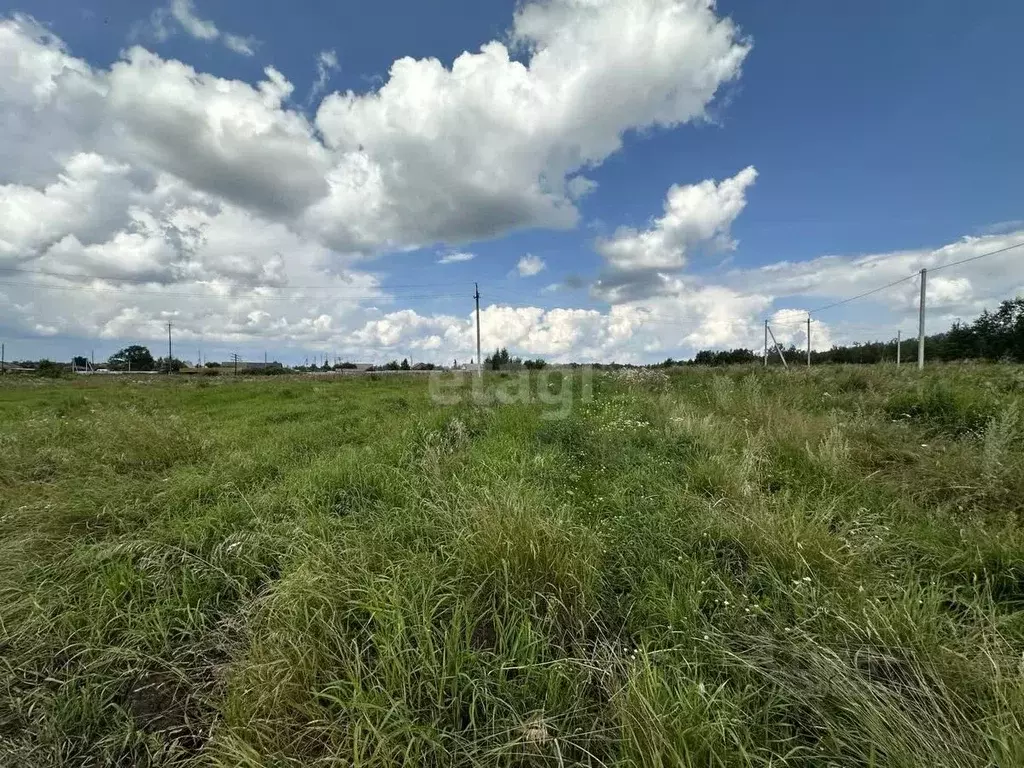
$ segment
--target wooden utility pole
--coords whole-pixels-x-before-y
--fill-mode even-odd
[[[782,350],[780,346],[774,336],[774,334],[766,322],[766,327],[771,335],[772,340],[775,348],[779,355],[785,368],[788,370],[788,365],[786,361]]]
[[[476,323],[477,349],[477,357],[478,375],[482,377],[482,371],[481,342],[480,319],[480,308],[479,301],[480,297],[478,283],[475,283],[475,289]]]
[[[769,331],[767,318],[764,322],[764,366],[767,367],[768,365],[768,337]]]
[[[896,362],[898,368],[901,363],[901,330],[898,330],[897,335]]]
[[[923,371],[925,358],[925,329],[926,295],[927,270],[923,267],[920,271],[920,294],[919,317],[918,352],[918,369]]]
[[[6,375],[5,358],[5,344],[0,344],[0,375]]]
[[[168,321],[167,325],[168,337],[168,347],[167,370],[168,374],[172,372],[172,361],[173,357],[172,348],[172,340],[171,335],[172,323]]]
[[[811,318],[808,314],[807,323],[807,366],[810,367],[811,365]]]

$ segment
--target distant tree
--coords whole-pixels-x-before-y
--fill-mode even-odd
[[[743,348],[729,350],[703,350],[697,353],[693,360],[693,364],[711,366],[720,366],[734,364],[753,363],[751,362],[762,360],[750,350]]]
[[[152,369],[162,373],[176,373],[181,371],[185,366],[184,362],[176,358],[167,358],[161,357],[156,360]],[[138,370],[133,363],[132,370]]]
[[[545,360],[539,358],[537,359],[528,359],[523,362],[523,367],[529,370],[536,370],[543,369],[547,364]]]
[[[394,371],[400,370],[400,364],[396,360],[392,360],[383,366],[381,370]]]
[[[108,361],[109,367],[113,370],[149,371],[154,370],[155,362],[150,350],[146,346],[132,345],[121,350],[110,357]]]
[[[58,363],[45,359],[41,359],[35,367],[35,374],[39,376],[50,378],[59,378],[64,374],[65,370],[64,366]]]
[[[339,364],[336,368],[343,370],[352,370],[357,369],[358,366],[354,363],[346,361]]]
[[[517,368],[522,365],[522,359],[517,357],[512,359],[506,347],[500,349],[496,349],[494,354],[489,356],[484,359],[484,368],[489,368],[493,370],[500,370],[513,368]]]
[[[205,367],[208,368],[219,368],[221,363],[209,361],[205,363]]]
[[[75,356],[72,361],[75,368],[81,368],[83,369],[88,367],[89,363],[88,359],[83,356]]]
[[[403,359],[400,365],[400,369],[404,371],[409,371],[411,368],[410,364],[407,358],[403,358]]]

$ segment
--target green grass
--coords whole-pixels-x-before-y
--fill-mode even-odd
[[[105,379],[0,381],[0,765],[31,766],[1012,766],[1024,764],[1024,370],[980,365],[927,370],[827,367],[789,372],[743,369],[594,377],[592,397],[559,420],[541,403],[436,405],[421,377],[236,380]],[[510,387],[512,379],[492,378],[487,387]]]

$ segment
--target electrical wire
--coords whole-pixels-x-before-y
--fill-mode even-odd
[[[996,250],[984,253],[979,255],[929,269],[928,272],[934,272],[978,260],[990,256],[1006,252],[1024,246],[1024,241]]]
[[[919,276],[915,273],[899,279],[887,284],[870,290],[846,299],[811,310],[807,313],[810,315],[840,306],[887,289],[904,282],[908,281]]]
[[[812,314],[834,308],[881,291],[917,277],[920,273],[914,273],[905,277],[879,287],[846,299],[811,310],[807,314]],[[1005,247],[953,262],[928,269],[927,272],[935,272],[1006,252],[1024,246],[1024,241]]]

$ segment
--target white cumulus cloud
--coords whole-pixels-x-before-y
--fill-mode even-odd
[[[537,275],[546,268],[546,264],[543,259],[531,254],[527,254],[518,260],[516,267],[516,271],[520,277],[529,277]]]
[[[711,246],[725,251],[736,247],[729,233],[729,227],[746,206],[746,190],[756,180],[757,172],[753,167],[747,167],[731,178],[718,182],[709,179],[696,184],[675,185],[669,189],[664,206],[664,214],[653,221],[650,228],[640,231],[626,227],[621,228],[610,238],[597,241],[597,250],[613,268],[618,270],[679,269],[685,265],[690,251],[697,246]]]
[[[312,207],[307,218],[336,248],[356,250],[474,240],[525,227],[571,227],[578,221],[574,199],[593,186],[577,178],[581,170],[598,164],[618,150],[627,131],[671,126],[705,118],[705,110],[722,85],[736,79],[750,47],[730,20],[718,17],[708,0],[551,0],[525,3],[515,15],[510,39],[527,54],[524,62],[513,59],[506,44],[494,40],[456,58],[450,67],[435,59],[402,58],[393,63],[387,81],[372,94],[334,93],[322,100],[315,122],[339,161],[329,177],[330,195]]]

